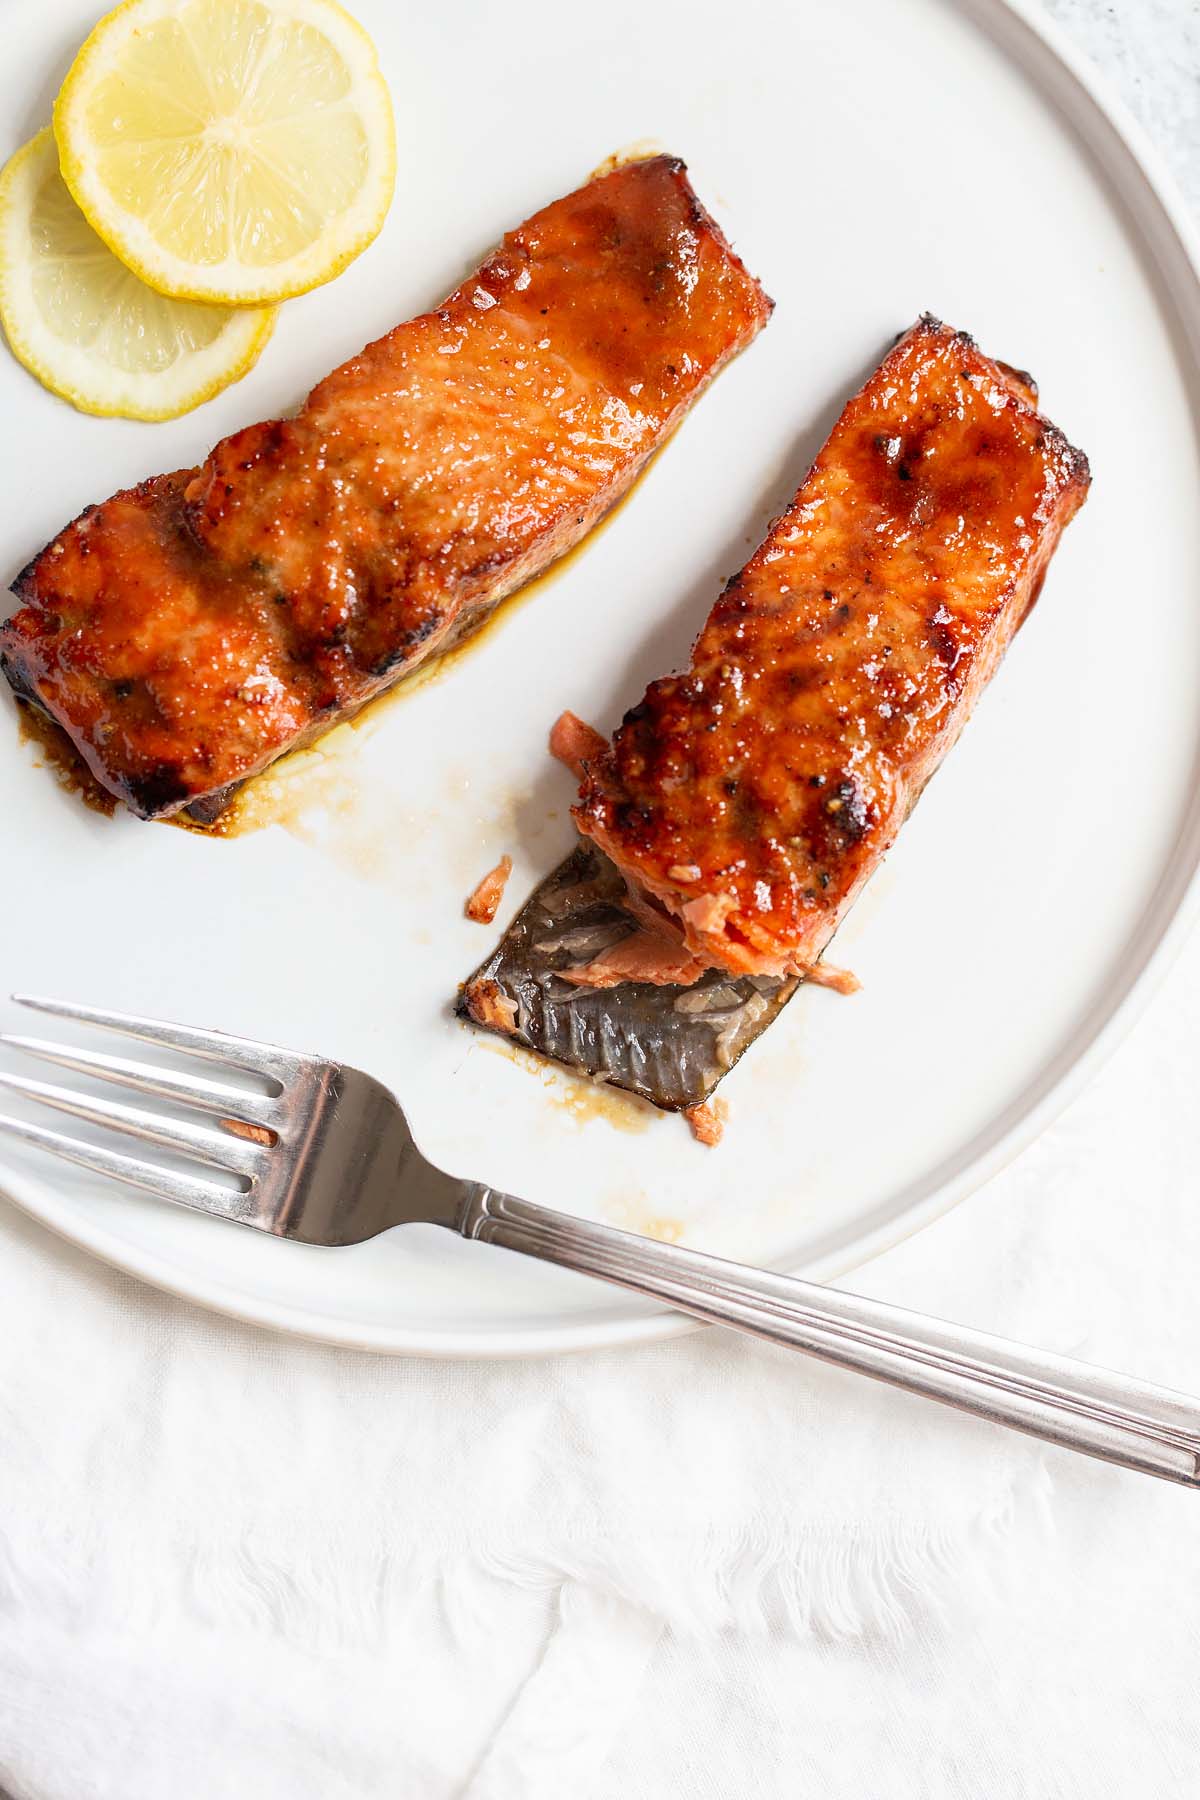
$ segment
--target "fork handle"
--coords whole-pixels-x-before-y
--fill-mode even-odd
[[[1200,1487],[1200,1400],[1072,1359],[801,1279],[757,1269],[571,1217],[480,1185],[472,1188],[458,1226],[463,1235],[557,1264],[660,1300],[702,1321],[720,1324],[818,1357],[1094,1457],[1192,1487]]]

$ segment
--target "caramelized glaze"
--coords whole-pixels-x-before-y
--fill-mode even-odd
[[[603,753],[588,760],[575,817],[628,877],[679,920],[687,946],[705,964],[741,973],[802,974],[810,970],[958,732],[1036,597],[1060,532],[1087,496],[1087,461],[1035,408],[1031,380],[984,356],[969,337],[926,316],[901,340],[845,410],[803,485],[760,549],[716,602],[685,674],[654,682]]]
[[[18,701],[18,741],[31,744],[38,752],[38,766],[49,767],[62,788],[79,798],[88,809],[111,818],[117,806],[116,798],[98,783],[65,732],[36,705],[26,701]]]

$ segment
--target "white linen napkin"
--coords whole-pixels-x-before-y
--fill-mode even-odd
[[[703,1661],[745,1643],[906,1643],[916,1623],[936,1637],[999,1607],[1045,1523],[1062,1454],[793,1355],[714,1332],[644,1349],[512,1364],[441,1364],[377,1358],[272,1337],[177,1303],[86,1259],[11,1208],[0,1209],[0,1778],[20,1800],[334,1799],[387,1794],[423,1800],[558,1800],[595,1792],[665,1635]],[[1200,1390],[1200,1339],[1183,1272],[1200,1252],[1190,1045],[1200,992],[1200,944],[1195,944],[1153,1019],[1063,1120],[986,1191],[858,1276],[856,1287]],[[1105,1471],[1096,1492],[1109,1495],[1140,1478]]]

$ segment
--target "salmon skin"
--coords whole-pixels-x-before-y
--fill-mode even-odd
[[[596,845],[585,840],[538,887],[511,924],[499,946],[465,986],[458,1005],[460,1016],[591,1076],[633,1092],[665,1110],[681,1110],[702,1103],[795,991],[797,979],[754,976],[735,978],[712,969],[687,988],[630,981],[604,989],[574,986],[560,973],[632,935],[638,927],[622,903],[627,892],[622,876]]]
[[[324,731],[478,626],[497,603],[576,543],[625,491],[716,373],[766,322],[772,306],[700,203],[679,160],[662,155],[617,167],[528,219],[440,308],[395,329],[321,382],[295,418],[254,425],[220,442],[202,467],[156,477],[82,513],[28,566],[14,585],[22,606],[0,629],[0,658],[11,686],[64,729],[100,783],[140,817],[217,816],[240,782]]]
[[[576,819],[586,842],[538,891],[495,955],[464,988],[463,1009],[477,1021],[671,1109],[701,1101],[816,967],[833,934],[951,745],[1036,597],[1061,531],[1087,495],[1088,462],[1037,409],[1033,381],[982,354],[971,338],[926,315],[900,340],[845,410],[792,503],[713,609],[685,674],[654,682],[612,740],[585,749]],[[561,978],[568,964],[604,966],[607,943],[574,931],[592,920],[588,884],[598,879],[611,908],[608,944],[633,931],[653,906],[705,972],[689,987],[641,981],[589,991]],[[539,915],[549,898],[556,922],[553,934]]]

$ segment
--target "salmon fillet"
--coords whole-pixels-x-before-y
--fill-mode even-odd
[[[953,743],[1037,595],[1061,532],[1085,498],[1090,478],[1086,460],[1038,410],[1032,381],[981,353],[970,337],[926,316],[902,338],[846,409],[789,508],[713,608],[686,673],[654,682],[602,753],[588,752],[575,818],[638,892],[676,924],[685,946],[702,965],[742,975],[806,976],[894,838],[921,790]]]
[[[295,418],[254,425],[220,442],[201,468],[159,476],[87,510],[34,560],[14,584],[22,608],[0,628],[0,660],[15,691],[39,705],[64,729],[100,783],[144,819],[188,810],[212,819],[238,783],[338,721],[475,627],[495,604],[579,540],[624,492],[713,376],[766,323],[771,305],[695,196],[681,162],[662,156],[618,167],[530,218],[439,309],[398,327],[321,382]]]

